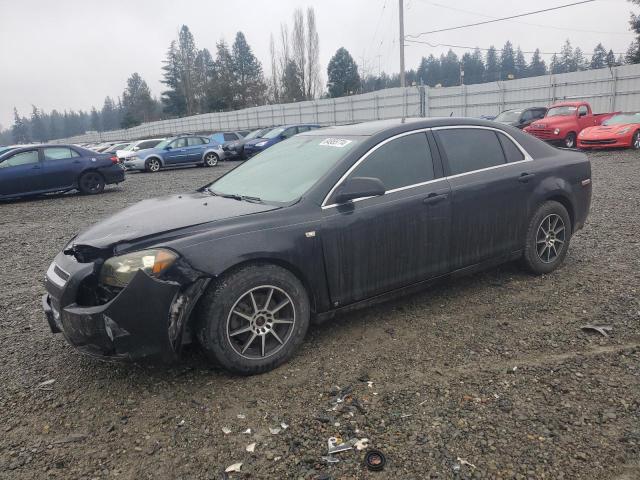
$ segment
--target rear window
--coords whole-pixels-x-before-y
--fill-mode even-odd
[[[436,134],[445,152],[449,164],[450,175],[455,175],[500,165],[506,163],[504,154],[496,133],[492,130],[463,128],[437,130]]]
[[[524,160],[524,155],[520,149],[504,134],[498,133],[498,137],[503,148],[504,152],[508,162],[515,162],[519,161]]]
[[[238,140],[238,136],[236,134],[232,133],[224,133],[223,135],[224,141],[233,141]]]

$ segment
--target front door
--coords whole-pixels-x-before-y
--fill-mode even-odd
[[[44,180],[45,176],[40,159],[38,148],[34,149],[15,153],[0,163],[0,196],[6,196],[41,191],[45,189],[44,184]]]
[[[427,279],[446,272],[448,265],[450,218],[450,190],[446,179],[442,178],[439,163],[434,164],[425,131],[401,136],[381,144],[368,152],[348,177],[377,177],[385,184],[386,193],[382,196],[359,199],[336,206],[330,197],[323,209],[323,226],[321,234],[330,293],[333,306],[339,307]]]
[[[451,269],[455,270],[476,264],[489,259],[507,255],[523,247],[525,230],[527,223],[527,200],[535,181],[532,162],[528,160],[518,146],[505,135],[492,129],[463,127],[444,127],[434,129],[452,192],[451,259]]]
[[[187,162],[187,137],[183,137],[175,140],[170,144],[171,148],[163,155],[164,159],[164,163],[167,165],[173,165]]]

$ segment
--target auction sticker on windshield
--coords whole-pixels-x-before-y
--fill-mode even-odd
[[[350,143],[352,143],[352,140],[343,139],[335,138],[327,138],[318,144],[321,146],[328,146],[342,148],[349,144]]]

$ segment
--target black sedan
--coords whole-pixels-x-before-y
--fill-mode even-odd
[[[94,194],[101,193],[106,185],[123,182],[125,178],[124,170],[118,163],[118,158],[112,155],[101,154],[73,145],[30,145],[14,148],[0,154],[0,199],[6,199],[55,192],[62,192],[76,189],[85,194]]]
[[[541,119],[547,114],[547,107],[529,107],[531,108],[519,109],[514,109],[502,111],[499,115],[494,118],[493,120],[500,123],[513,126],[517,128],[522,129],[530,125],[533,121]]]
[[[290,357],[303,340],[310,321],[327,319],[339,312],[400,294],[449,276],[475,271],[517,258],[531,271],[538,274],[553,272],[565,259],[572,235],[585,224],[591,199],[591,168],[585,154],[558,150],[514,128],[480,120],[447,118],[385,121],[327,128],[300,134],[263,152],[196,192],[142,201],[73,237],[49,267],[43,304],[52,332],[63,332],[68,341],[85,353],[110,358],[133,358],[155,354],[174,359],[186,342],[197,341],[211,358],[233,372],[250,375],[272,369]]]

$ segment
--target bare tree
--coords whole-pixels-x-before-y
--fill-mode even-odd
[[[271,34],[269,47],[271,63],[271,78],[269,82],[269,100],[274,103],[278,103],[280,98],[280,83],[281,73],[278,67],[278,56],[276,50],[273,34]]]
[[[306,38],[305,24],[303,11],[300,7],[294,10],[293,19],[293,28],[291,37],[292,51],[292,59],[295,64],[300,86],[304,96],[306,97],[307,87],[307,80],[306,75],[307,71]]]
[[[316,24],[315,13],[313,7],[308,7],[307,12],[306,52],[307,60],[306,83],[306,95],[307,99],[311,99],[315,98],[320,86],[319,36],[317,31]]]

